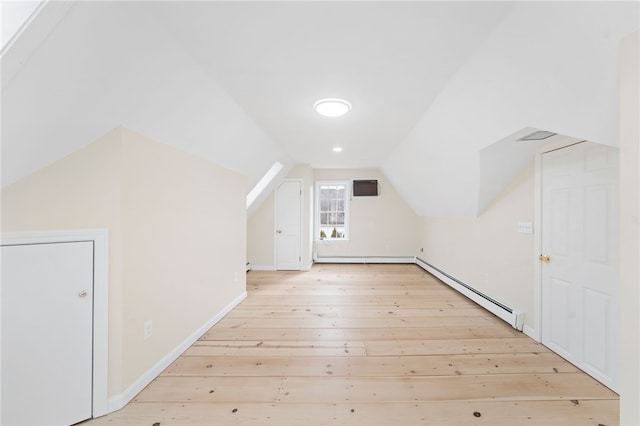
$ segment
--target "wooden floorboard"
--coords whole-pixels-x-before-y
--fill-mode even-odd
[[[121,411],[85,423],[89,425],[402,425],[615,425],[619,423],[618,396],[571,364],[454,291],[415,265],[315,265],[310,272],[249,272],[247,280],[248,298],[205,334]]]

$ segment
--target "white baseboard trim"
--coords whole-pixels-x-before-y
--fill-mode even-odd
[[[534,340],[538,342],[541,342],[541,338],[538,332],[533,328],[526,325],[525,325],[522,330],[524,334],[525,334]]]
[[[344,263],[365,264],[382,263],[405,264],[414,264],[416,261],[414,256],[358,256],[354,257],[348,256],[329,256],[327,257],[316,257],[315,263]]]
[[[248,296],[246,291],[241,294],[205,323],[142,375],[123,392],[121,394],[110,397],[108,401],[107,414],[122,408],[128,403],[166,368],[170,365],[187,349],[192,345],[214,325]]]
[[[524,314],[518,310],[509,308],[496,301],[438,269],[419,258],[416,258],[415,263],[422,268],[433,275],[440,280],[468,298],[511,325],[515,329],[522,331],[524,320]]]
[[[276,271],[275,266],[256,266],[252,265],[251,270],[258,271]]]
[[[310,271],[313,265],[313,262],[309,263],[309,264],[305,266],[303,265],[301,269],[301,271]]]

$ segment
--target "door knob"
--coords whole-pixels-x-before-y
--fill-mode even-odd
[[[283,234],[281,233],[284,231],[280,230],[275,231],[279,234]]]
[[[78,295],[81,298],[83,298],[87,296],[87,292],[85,291],[80,291]]]
[[[539,257],[539,260],[545,263],[550,263],[551,260],[549,256],[541,254]]]

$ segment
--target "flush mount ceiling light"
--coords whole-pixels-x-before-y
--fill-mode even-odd
[[[340,152],[342,152],[342,148],[340,147],[334,147],[332,150],[337,153]]]
[[[343,115],[350,111],[352,105],[347,101],[342,99],[336,98],[328,98],[322,99],[314,103],[314,109],[320,114],[324,116],[331,117],[338,117]]]

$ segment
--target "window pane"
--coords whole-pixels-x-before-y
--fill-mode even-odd
[[[337,239],[345,239],[346,222],[347,220],[345,211],[348,207],[345,197],[347,193],[347,186],[343,184],[318,185],[318,203],[316,213],[319,217],[318,218],[319,225],[318,238]]]
[[[337,214],[335,213],[330,213],[329,216],[329,224],[337,224]]]

